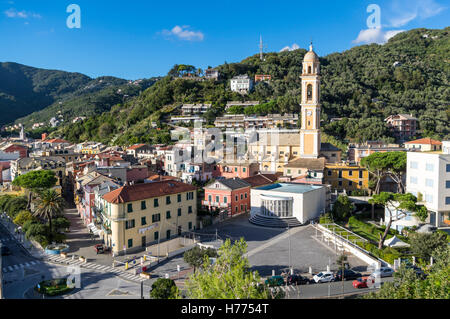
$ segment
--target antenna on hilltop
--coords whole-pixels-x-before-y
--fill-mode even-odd
[[[265,52],[263,50],[268,47],[266,46],[265,46],[263,42],[262,35],[260,35],[260,41],[259,45],[260,53],[260,60],[263,61],[264,59],[263,55],[264,53]]]

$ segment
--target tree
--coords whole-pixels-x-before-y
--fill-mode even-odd
[[[215,263],[211,265],[208,258],[205,257],[203,269],[191,275],[186,284],[189,298],[198,299],[267,299],[271,296],[264,285],[260,284],[260,278],[257,272],[251,272],[250,269],[248,259],[244,256],[247,249],[247,245],[244,239],[236,241],[233,246],[228,238],[219,250],[219,255]]]
[[[202,249],[198,246],[195,246],[194,248],[184,253],[184,261],[194,268],[194,272],[195,272],[197,268],[203,265],[205,257],[209,258],[213,258],[217,257],[217,251],[214,249],[210,248],[206,249]]]
[[[397,192],[404,193],[403,176],[406,172],[406,152],[386,152],[384,153],[376,152],[367,157],[366,157],[361,160],[361,164],[368,169],[369,173],[375,180],[374,194],[379,194],[381,181],[388,176],[392,178],[393,181],[397,183]]]
[[[450,299],[450,248],[447,246],[436,249],[433,253],[433,256],[436,257],[436,263],[428,270],[424,269],[428,276],[424,279],[418,280],[417,276],[414,270],[403,265],[400,268],[394,275],[394,282],[385,282],[381,287],[379,291],[375,293],[371,293],[363,297],[366,299],[442,299],[446,300]]]
[[[438,248],[447,246],[447,235],[440,233],[436,232],[434,233],[415,233],[411,234],[410,239],[411,251],[416,255],[428,261],[432,255],[434,251]]]
[[[153,299],[179,299],[180,297],[180,292],[174,281],[171,279],[159,278],[153,283],[151,288],[150,297]]]
[[[13,184],[14,186],[18,186],[28,190],[29,194],[28,200],[27,209],[30,210],[32,198],[33,194],[38,192],[44,189],[53,188],[56,184],[57,180],[55,172],[47,170],[41,170],[37,171],[32,171],[25,174],[21,175],[14,179]]]
[[[347,196],[344,196],[340,195],[334,205],[333,204],[332,214],[335,220],[347,220],[351,215],[354,209],[354,205],[353,204]]]
[[[414,195],[410,194],[399,194],[393,193],[384,192],[373,196],[369,201],[370,204],[383,205],[389,214],[389,220],[384,233],[380,237],[378,248],[381,250],[383,247],[384,242],[388,234],[393,220],[393,215],[396,211],[401,217],[402,213],[405,217],[407,212],[412,212],[418,214],[422,216],[427,209],[422,205],[417,205],[417,199]]]
[[[51,243],[52,235],[52,218],[62,212],[64,208],[64,203],[65,205],[64,199],[54,190],[50,189],[46,190],[40,192],[35,202],[36,207],[34,213],[37,216],[46,218],[48,222],[49,226],[49,240]]]

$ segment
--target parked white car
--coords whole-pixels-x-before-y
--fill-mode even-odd
[[[319,283],[330,282],[334,280],[334,274],[331,272],[323,271],[325,272],[321,272],[313,276],[313,280],[317,283]]]
[[[388,267],[381,267],[381,268],[374,271],[374,272],[370,275],[375,278],[378,277],[382,278],[387,277],[392,277],[395,272],[392,268]]]

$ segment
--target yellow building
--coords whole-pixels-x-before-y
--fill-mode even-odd
[[[344,190],[348,193],[357,190],[368,190],[369,186],[369,173],[366,168],[360,166],[356,164],[337,163],[333,164],[326,164],[325,166],[324,183],[332,186],[332,190],[344,191]]]
[[[103,238],[106,245],[116,254],[141,250],[148,246],[195,229],[197,214],[197,198],[196,187],[177,181],[161,181],[157,182],[122,187],[104,195],[101,206],[97,208],[97,214],[102,220]]]
[[[300,135],[298,130],[260,130],[255,141],[249,142],[248,151],[249,158],[254,161],[260,163],[260,170],[264,172],[270,171],[271,172],[284,172],[284,166],[293,160],[300,158],[300,148],[299,139]]]

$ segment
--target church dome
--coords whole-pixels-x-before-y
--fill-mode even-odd
[[[319,60],[319,59],[318,55],[314,52],[313,47],[313,46],[311,43],[310,50],[310,51],[306,53],[306,55],[304,57],[304,62],[318,62]]]

